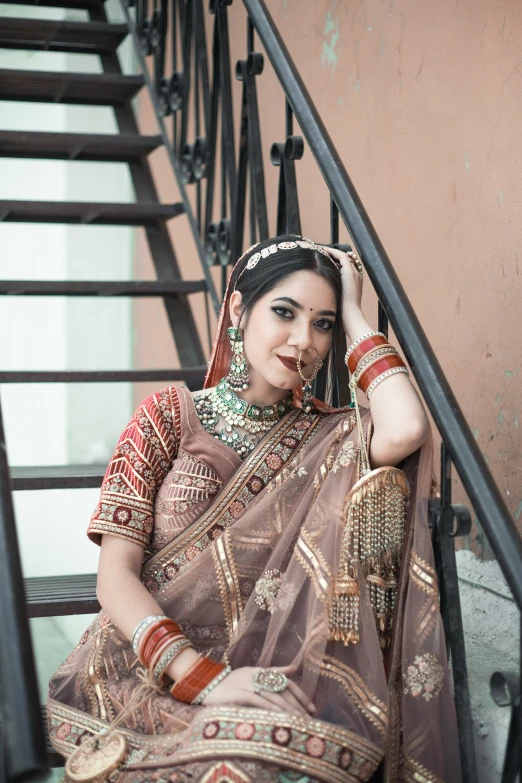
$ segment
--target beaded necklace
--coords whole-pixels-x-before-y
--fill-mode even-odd
[[[284,399],[274,404],[262,407],[251,404],[239,398],[225,379],[221,379],[216,387],[208,391],[204,391],[195,398],[196,411],[204,428],[215,437],[233,448],[242,458],[253,449],[258,441],[261,433],[266,432],[292,408],[292,392],[288,393]],[[225,427],[219,430],[217,426],[220,416],[225,422]],[[243,428],[247,434],[242,434],[237,430],[238,426]]]

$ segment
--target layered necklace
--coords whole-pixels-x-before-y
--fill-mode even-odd
[[[266,432],[292,408],[292,393],[288,392],[285,398],[272,405],[264,406],[253,405],[238,397],[224,377],[214,389],[201,392],[195,399],[195,405],[198,416],[203,426],[210,434],[230,446],[242,457],[252,451],[259,439],[261,434]],[[225,421],[225,426],[219,430],[218,424],[221,417]],[[240,427],[245,430],[245,434],[240,433],[236,427]]]

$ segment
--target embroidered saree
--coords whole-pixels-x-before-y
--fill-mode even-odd
[[[427,522],[427,503],[431,488],[431,443],[406,460],[402,468],[408,500],[398,543],[384,538],[379,557],[364,560],[364,551],[353,548],[353,505],[360,479],[360,437],[353,410],[305,413],[296,407],[272,428],[243,462],[233,450],[207,433],[198,419],[190,392],[173,386],[146,399],[123,433],[104,479],[100,501],[87,530],[91,540],[99,543],[103,534],[123,536],[144,546],[142,582],[167,614],[180,625],[197,650],[217,660],[228,659],[233,667],[297,665],[295,679],[318,708],[314,718],[236,706],[209,707],[185,705],[155,691],[117,727],[127,738],[128,754],[122,767],[109,778],[112,783],[211,781],[286,783],[290,781],[340,783],[371,780],[378,769],[382,780],[428,783],[459,783],[460,771],[456,723]],[[128,641],[102,609],[50,682],[48,705],[49,735],[55,748],[67,758],[80,743],[112,723],[140,687],[139,664]],[[342,580],[343,558],[350,547],[351,579],[357,599],[351,606],[354,634],[349,644],[332,632],[336,591]],[[379,578],[392,596],[390,626],[385,631],[374,589]],[[363,438],[371,439],[370,414],[362,416]]]

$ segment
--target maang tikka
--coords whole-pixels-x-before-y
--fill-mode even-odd
[[[233,389],[240,390],[246,390],[249,385],[249,381],[247,365],[243,342],[243,331],[239,328],[233,327],[229,327],[227,331],[231,346],[232,355],[229,372],[226,378],[227,382]]]

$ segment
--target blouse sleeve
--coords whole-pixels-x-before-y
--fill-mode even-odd
[[[103,534],[110,534],[134,541],[145,548],[149,545],[153,526],[153,513],[155,497],[178,452],[180,429],[179,400],[175,387],[170,387],[148,397],[136,411],[120,438],[103,480],[100,499],[89,524],[87,534],[91,541],[100,545]]]

